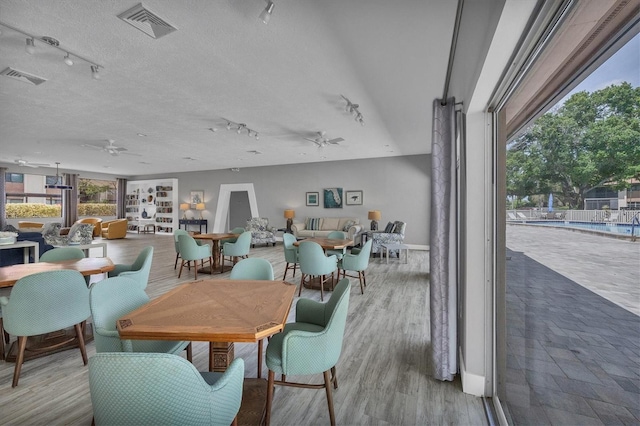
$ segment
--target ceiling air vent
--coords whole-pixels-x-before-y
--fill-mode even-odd
[[[38,76],[14,69],[8,66],[7,68],[0,72],[0,75],[3,75],[25,83],[35,85],[39,85],[47,81],[47,79]]]
[[[178,29],[146,8],[141,3],[117,16],[119,18],[140,30],[151,37],[157,39]]]

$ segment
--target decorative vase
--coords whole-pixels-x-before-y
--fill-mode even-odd
[[[143,209],[142,215],[141,213],[142,218],[145,218],[145,220],[148,216],[148,212],[147,214],[146,209]]]

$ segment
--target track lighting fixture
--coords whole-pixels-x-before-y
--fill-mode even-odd
[[[274,7],[274,3],[271,1],[267,0],[267,5],[265,9],[263,10],[259,16],[259,18],[264,24],[268,24],[272,14]]]
[[[26,41],[26,45],[25,49],[26,53],[31,55],[35,53],[35,49],[34,40],[33,38],[27,38]]]
[[[61,47],[59,41],[52,37],[46,36],[38,37],[38,41],[42,44],[49,47],[57,49],[65,53],[64,60],[65,64],[72,66],[75,62],[70,58],[72,56],[79,60],[81,60],[91,65],[92,78],[99,79],[98,69],[104,67],[88,59]],[[35,40],[37,37],[27,32],[13,26],[0,21],[0,26],[4,27],[28,37],[26,39],[25,52],[31,55],[36,54]]]
[[[227,124],[226,125],[226,129],[229,130],[235,130],[237,134],[240,134],[246,131],[248,136],[250,137],[254,136],[256,140],[259,140],[259,136],[258,132],[252,129],[248,128],[246,124],[244,123],[235,123],[229,120],[225,120]]]
[[[348,98],[347,98],[343,95],[340,96],[347,102],[345,109],[345,111],[353,115],[356,122],[360,123],[363,127],[364,125],[364,120],[363,116],[358,109],[360,105],[352,103]]]

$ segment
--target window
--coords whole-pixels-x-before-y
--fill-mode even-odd
[[[11,182],[12,183],[23,183],[24,179],[24,175],[19,173],[5,173],[5,179],[7,183]]]

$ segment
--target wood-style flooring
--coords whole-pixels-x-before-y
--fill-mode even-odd
[[[339,388],[333,393],[337,425],[424,425],[428,424],[487,425],[481,398],[462,393],[460,381],[442,382],[432,379],[428,365],[430,349],[428,251],[410,251],[408,265],[392,259],[388,265],[373,258],[368,268],[366,292],[361,296],[357,280],[352,278],[350,305],[341,358],[337,366]],[[26,362],[23,366],[18,388],[10,388],[14,364],[0,361],[0,424],[23,425],[65,424],[91,425],[92,409],[88,384],[88,369],[83,365],[79,350],[69,350]],[[115,263],[131,263],[144,246],[153,245],[155,249],[151,274],[147,292],[152,299],[180,284],[193,280],[193,272],[184,271],[180,280],[174,267],[175,253],[172,235],[159,234],[129,234],[125,240],[108,240],[108,254]],[[308,389],[276,387],[272,413],[272,425],[293,425],[330,424],[324,391]],[[282,245],[251,248],[250,257],[265,257],[273,264],[276,279],[282,279],[285,265]],[[246,377],[256,377],[257,344],[235,344],[235,356],[245,359]],[[193,364],[202,372],[208,367],[208,345],[202,342],[194,342]],[[302,297],[319,300],[319,290],[302,289]],[[322,376],[312,377],[294,377],[298,381],[321,382]],[[89,357],[95,353],[95,343],[86,345]],[[8,296],[10,289],[0,289],[0,296]],[[288,276],[289,281],[299,283],[299,271],[295,280]],[[213,278],[229,278],[226,272]],[[290,321],[294,320],[295,306],[291,311]],[[92,277],[93,282],[102,278]]]

